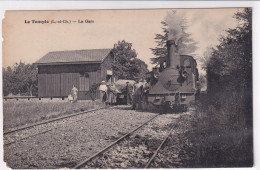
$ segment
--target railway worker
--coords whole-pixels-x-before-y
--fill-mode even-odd
[[[128,80],[126,83],[126,95],[127,105],[130,105],[132,102],[132,89],[131,84],[130,86]]]
[[[74,84],[73,87],[71,91],[71,94],[73,99],[73,103],[77,102],[77,100],[78,90],[75,86]]]
[[[102,81],[100,86],[99,87],[100,95],[102,104],[103,102],[103,105],[106,101],[107,95],[107,86],[105,81]]]
[[[143,84],[143,88],[142,103],[142,110],[147,110],[148,106],[149,102],[148,104],[148,97],[150,86],[150,84],[145,80],[144,80]]]
[[[141,106],[142,99],[143,93],[143,85],[139,86],[137,86],[135,91],[134,92],[132,106],[132,110],[139,109]]]
[[[143,79],[139,79],[135,85],[134,85],[135,87],[134,88],[135,90],[133,96],[132,108],[133,110],[142,108],[142,105],[143,91],[144,93],[143,88],[144,84]]]
[[[133,93],[132,91],[133,95],[131,96],[133,96],[135,92],[142,84],[141,81],[142,83],[142,79],[138,80],[137,80],[135,84],[134,82],[133,89]]]

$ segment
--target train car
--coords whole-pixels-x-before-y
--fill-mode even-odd
[[[199,75],[198,72],[196,60],[192,56],[184,55],[179,55],[177,51],[178,47],[173,40],[167,41],[167,46],[168,54],[166,60],[166,68],[159,73],[159,69],[153,69],[153,71],[147,74],[147,79],[150,83],[150,87],[148,95],[148,102],[164,111],[187,111],[187,109],[191,104],[195,102],[195,96],[198,92],[199,83],[198,82]]]

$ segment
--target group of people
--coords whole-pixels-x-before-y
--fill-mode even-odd
[[[144,106],[148,104],[149,83],[142,79],[138,80],[134,85],[130,85],[129,82],[126,82],[125,88],[126,102],[128,105],[132,105],[132,109],[144,109]],[[116,83],[111,82],[107,83],[104,81],[102,81],[99,87],[100,95],[101,102],[107,105],[113,105],[117,103],[117,96],[120,92],[117,88],[115,84]],[[68,97],[69,101],[74,103],[77,102],[78,98],[78,90],[74,84],[71,90],[71,92]]]
[[[125,95],[126,104],[128,105],[132,105],[133,106],[132,109],[137,109],[142,108],[143,110],[143,105],[147,104],[148,102],[148,96],[147,96],[149,89],[149,85],[145,80],[141,79],[140,80],[135,83],[136,84],[131,84],[127,81],[123,89],[121,89],[121,94]],[[114,83],[108,83],[108,84],[104,81],[102,81],[100,86],[99,87],[99,88],[101,99],[102,102],[108,104],[116,104],[117,94],[118,96],[119,91],[116,87]]]
[[[124,90],[124,94],[126,98],[126,104],[128,105],[132,105],[132,109],[140,109],[144,110],[148,103],[149,83],[146,82],[146,80],[141,79],[132,85],[128,82],[126,82],[125,88]],[[102,81],[100,86],[99,88],[101,96],[101,100],[103,103],[110,104],[116,104],[117,100],[116,102],[117,95],[119,92],[116,87],[114,83],[105,84],[107,83],[104,81]]]
[[[141,79],[135,83],[134,86],[133,97],[132,108],[133,110],[138,109],[145,110],[148,105],[148,98],[149,88],[150,86],[148,82],[146,82],[146,80]]]
[[[99,87],[100,94],[100,98],[102,102],[103,103],[107,104],[112,105],[116,104],[117,95],[119,92],[116,87],[114,83],[110,82],[112,83],[107,83],[104,81],[102,81],[100,86]]]

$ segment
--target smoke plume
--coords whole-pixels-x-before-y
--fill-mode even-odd
[[[185,20],[184,17],[178,14],[174,11],[172,12],[167,14],[165,18],[166,23],[168,24],[168,29],[167,27],[168,33],[168,40],[174,40],[177,46],[179,40],[182,38],[183,34],[183,29],[185,24]]]

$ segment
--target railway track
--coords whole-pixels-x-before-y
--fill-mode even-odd
[[[164,139],[156,150],[153,155],[149,160],[145,166],[144,168],[149,168],[149,167],[154,159],[158,153],[159,151],[162,147],[166,141],[172,133],[173,129],[177,126],[175,125],[173,126],[172,127],[168,134]]]
[[[94,154],[78,164],[73,167],[73,169],[77,169],[82,168],[90,162],[95,159],[98,159],[98,157],[103,155],[104,153],[109,152],[110,148],[111,148],[118,144],[122,141],[128,137],[129,137],[134,134],[134,132],[138,131],[140,129],[156,118],[160,116],[159,114],[158,114],[147,121],[133,130],[121,137],[103,149]],[[149,168],[150,165],[157,154],[167,140],[168,138],[171,134],[173,130],[176,126],[176,124],[173,124],[168,133],[161,142],[159,146],[157,148],[153,153],[149,160],[147,162],[142,168]],[[109,167],[104,167],[107,168],[111,168]],[[100,167],[96,167],[94,168],[98,168]],[[136,168],[138,167],[133,167]],[[89,168],[88,166],[87,168]],[[125,168],[124,166],[123,168]],[[129,168],[128,166],[127,168]]]
[[[107,107],[103,107],[101,108],[93,109],[86,111],[80,112],[73,114],[63,116],[56,118],[51,119],[44,121],[36,123],[35,123],[28,125],[12,129],[7,130],[3,132],[4,135],[12,133],[26,129],[32,128],[39,125],[50,123],[55,121],[64,119],[72,117],[83,114],[99,110],[104,109],[108,108]]]
[[[37,123],[36,123],[22,127],[11,130],[4,132],[4,136],[10,135],[10,134],[15,133],[17,133],[21,131],[37,127],[38,126],[54,122],[59,120],[63,120],[69,118],[81,115],[88,113],[93,112],[104,109],[113,108],[114,106],[110,107],[104,107],[96,109],[93,109],[86,111],[73,114],[60,117]],[[31,135],[25,136],[21,138],[17,139],[16,140],[11,138],[11,142],[8,142],[4,143],[5,146],[8,145],[21,141],[26,139],[40,135],[57,129],[60,128],[59,126],[57,127],[54,126],[46,130],[41,131]],[[91,115],[93,116],[88,116],[84,118],[80,118],[72,121],[67,124],[72,124],[77,122],[82,121],[86,119],[97,115]],[[10,140],[10,136],[9,136],[9,140]],[[101,114],[100,112],[98,115]]]

